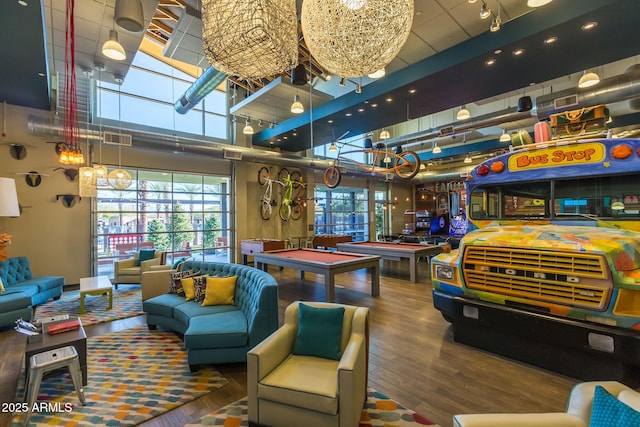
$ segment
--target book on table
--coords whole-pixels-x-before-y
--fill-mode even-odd
[[[71,318],[73,319],[62,320],[45,325],[47,333],[51,335],[71,331],[78,330],[81,325],[79,318]]]

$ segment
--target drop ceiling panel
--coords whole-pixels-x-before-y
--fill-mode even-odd
[[[424,40],[437,51],[442,51],[454,45],[462,42],[468,39],[467,35],[447,13],[443,13],[432,19],[421,26],[414,29],[415,33]]]
[[[411,33],[397,56],[408,64],[412,64],[436,53],[431,47],[415,34]]]

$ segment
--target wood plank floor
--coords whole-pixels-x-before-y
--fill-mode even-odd
[[[578,380],[537,368],[454,342],[451,327],[433,307],[427,262],[421,263],[418,284],[409,282],[408,261],[384,261],[381,271],[381,292],[379,297],[371,297],[369,279],[364,270],[337,276],[336,302],[369,307],[371,311],[370,386],[443,426],[451,426],[451,416],[458,413],[493,412],[534,412],[563,411],[571,388]],[[244,364],[218,365],[218,370],[229,380],[229,384],[184,406],[142,424],[143,426],[172,427],[185,424],[246,395],[246,370]],[[4,349],[0,358],[0,402],[13,402],[26,339],[13,331],[0,332],[0,348]],[[273,268],[269,271],[279,282],[281,322],[286,305],[295,300],[324,300],[323,276],[306,273],[304,282],[299,280],[295,271],[287,269],[281,271]],[[87,327],[87,336],[97,336],[145,324],[144,316]],[[10,425],[10,415],[0,413],[0,426]]]

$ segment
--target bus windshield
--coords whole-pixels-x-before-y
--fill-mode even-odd
[[[469,217],[476,220],[493,219],[521,219],[525,220],[536,219],[574,219],[578,217],[623,220],[627,219],[636,220],[640,219],[640,204],[638,200],[640,192],[633,184],[640,180],[640,173],[597,177],[587,177],[527,182],[499,183],[480,185],[472,190],[469,200]]]

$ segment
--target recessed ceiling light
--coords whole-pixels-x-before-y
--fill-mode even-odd
[[[364,108],[360,108],[359,107],[358,112],[363,112],[366,110]]]
[[[286,140],[288,139],[288,136],[283,136],[283,139]]]
[[[328,120],[329,125],[330,124],[333,123],[333,120],[329,119],[331,120]]]
[[[298,135],[297,132],[292,133],[293,136],[297,136]]]
[[[370,105],[374,108],[375,108],[379,105],[376,103],[375,103]]]
[[[348,112],[349,113],[345,113],[346,118],[347,117],[351,117],[352,115],[352,113]]]
[[[599,22],[593,21],[592,21],[585,24],[581,27],[581,29],[587,31],[597,27],[598,23]]]
[[[555,43],[558,39],[557,37],[553,36],[551,36],[544,40],[544,44],[548,45],[551,44]]]
[[[409,93],[412,94],[416,93],[416,89],[411,89],[410,88]]]
[[[45,76],[45,73],[43,72],[38,72],[38,76],[43,77]]]
[[[485,60],[485,65],[490,66],[494,65],[496,62],[495,58],[491,58],[486,61]]]
[[[502,53],[502,50],[500,49],[496,49],[494,52],[494,54],[498,55]]]
[[[390,97],[389,97],[384,100],[387,102],[392,102],[393,99]]]
[[[525,50],[521,48],[519,49],[517,49],[513,51],[513,55],[515,56],[519,56],[525,53]]]

